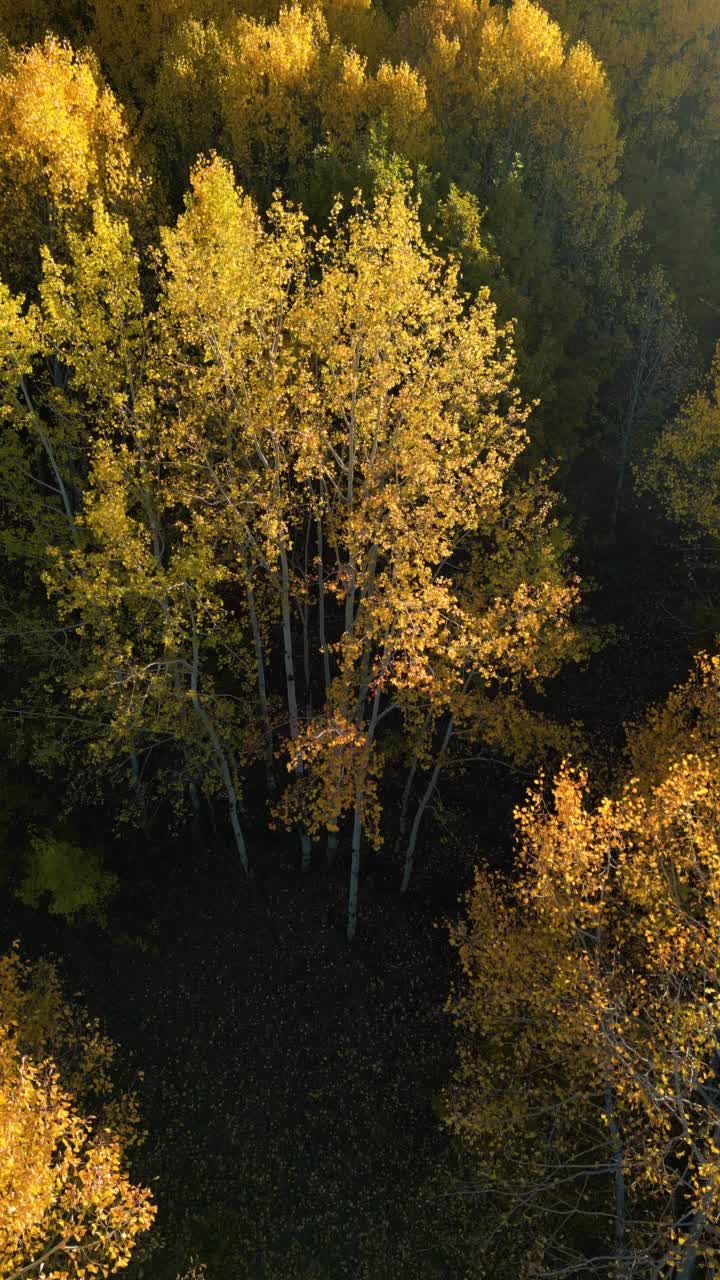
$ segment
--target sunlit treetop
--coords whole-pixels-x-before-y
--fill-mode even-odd
[[[641,479],[652,487],[671,516],[678,520],[690,536],[706,536],[716,541],[720,535],[720,346],[718,346],[707,387],[691,396],[682,407],[677,417],[659,436],[653,454]]]
[[[0,78],[0,273],[9,283],[23,286],[38,275],[40,245],[47,243],[54,251],[62,247],[68,230],[88,224],[93,201],[100,199],[113,211],[133,209],[147,193],[134,165],[128,127],[122,108],[101,80],[94,60],[51,37],[42,44],[9,56],[7,68]]]
[[[424,0],[401,18],[397,44],[416,62],[427,83],[429,103],[457,165],[482,185],[508,178],[519,162],[536,195],[550,207],[558,201],[579,242],[589,243],[599,234],[617,175],[621,151],[612,98],[605,73],[587,45],[580,43],[569,49],[560,27],[533,0],[517,0],[508,10],[470,0]]]

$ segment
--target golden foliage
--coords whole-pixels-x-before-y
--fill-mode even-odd
[[[684,524],[690,533],[700,533],[716,539],[720,533],[720,420],[720,346],[713,362],[708,388],[692,395],[682,407],[675,421],[667,426],[660,435],[642,481],[656,491],[671,515]]]
[[[9,65],[0,78],[0,270],[6,282],[24,281],[37,275],[37,255],[41,244],[49,244],[54,251],[62,250],[68,230],[86,227],[93,202],[100,199],[112,210],[128,210],[138,199],[143,189],[133,165],[128,129],[121,107],[101,81],[94,61],[50,36],[42,44],[9,56]]]
[[[69,1035],[76,1016],[65,1004],[52,966],[29,967],[14,951],[0,960],[0,1264],[7,1279],[26,1274],[43,1274],[51,1280],[85,1280],[92,1276],[110,1276],[127,1265],[138,1235],[149,1228],[156,1212],[149,1192],[132,1184],[124,1170],[121,1142],[115,1132],[82,1117],[73,1094],[67,1090],[49,1053],[72,1054],[65,1066],[77,1089],[100,1098],[110,1090],[105,1070],[113,1048],[91,1022],[77,1041]],[[109,1111],[105,1124],[113,1124]]]
[[[674,695],[634,741],[634,757],[652,765],[642,784],[632,777],[616,799],[590,803],[587,775],[565,764],[548,794],[541,781],[517,814],[521,877],[514,890],[479,872],[465,921],[452,931],[466,979],[450,1003],[460,1033],[462,1066],[448,1098],[448,1120],[476,1150],[488,1153],[487,1182],[495,1192],[525,1201],[547,1253],[541,1258],[547,1269],[558,1256],[552,1250],[581,1250],[583,1218],[606,1213],[610,1248],[642,1269],[651,1258],[662,1257],[661,1274],[682,1268],[689,1253],[707,1261],[715,1255],[720,1197],[720,1114],[714,1085],[720,981],[716,943],[720,924],[720,791],[714,714],[715,663],[704,659],[696,682]],[[573,1169],[580,1161],[595,1172],[592,1196],[578,1197],[564,1238],[554,1238],[548,1223],[573,1197]],[[681,716],[692,727],[689,740],[678,730]],[[653,737],[660,739],[660,750],[648,749]]]

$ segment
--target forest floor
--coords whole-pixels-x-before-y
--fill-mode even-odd
[[[480,1202],[457,1194],[461,1160],[437,1112],[453,1066],[452,1029],[443,1008],[456,972],[446,926],[472,879],[472,866],[486,856],[508,868],[512,854],[512,812],[533,774],[483,766],[465,776],[448,777],[425,833],[410,894],[399,895],[400,868],[388,849],[371,855],[362,881],[358,938],[350,948],[344,940],[347,855],[328,874],[320,849],[307,876],[299,873],[296,843],[259,833],[252,846],[257,877],[248,885],[231,850],[209,834],[154,837],[151,842],[108,842],[106,814],[84,816],[85,835],[103,845],[122,885],[104,926],[76,927],[7,902],[3,944],[18,936],[28,956],[42,952],[59,957],[68,990],[99,1016],[119,1046],[119,1084],[137,1087],[148,1137],[134,1158],[134,1174],[152,1185],[159,1207],[158,1225],[131,1267],[127,1280],[174,1280],[193,1256],[205,1262],[210,1280],[464,1280],[483,1227]],[[566,673],[554,686],[552,704],[567,720],[584,719],[596,777],[603,787],[622,763],[624,719],[637,715],[687,670],[681,644],[669,645],[641,626],[598,653],[586,669]]]
[[[134,1159],[134,1174],[153,1185],[160,1212],[146,1257],[141,1251],[128,1274],[146,1280],[174,1280],[192,1255],[207,1262],[208,1280],[411,1280],[464,1277],[462,1253],[473,1216],[449,1183],[458,1159],[436,1109],[453,1064],[451,1029],[444,1007],[455,967],[445,924],[468,872],[438,879],[438,868],[425,865],[411,894],[400,897],[395,874],[387,884],[376,874],[361,892],[359,934],[352,947],[344,941],[346,870],[342,858],[330,876],[322,864],[302,877],[287,841],[265,844],[263,874],[248,886],[231,855],[206,844],[167,843],[160,855],[135,848],[105,928],[70,928],[47,920],[17,924],[25,949],[60,955],[68,989],[101,1018],[120,1047],[119,1080],[138,1089],[148,1138]]]

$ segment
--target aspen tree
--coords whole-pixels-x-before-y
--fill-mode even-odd
[[[69,371],[60,401],[65,416],[84,422],[90,441],[81,512],[75,520],[83,535],[69,555],[56,548],[46,573],[47,586],[57,600],[62,620],[80,631],[83,661],[66,675],[74,704],[101,711],[107,733],[95,740],[93,750],[98,761],[125,751],[134,758],[141,746],[150,751],[157,738],[180,745],[185,762],[184,786],[193,782],[192,769],[220,779],[241,864],[248,870],[247,850],[239,816],[239,786],[232,751],[226,740],[230,708],[217,703],[211,677],[205,671],[207,651],[224,610],[217,591],[223,575],[209,526],[192,506],[180,513],[175,499],[177,459],[162,456],[152,375],[156,357],[155,340],[145,316],[139,286],[139,264],[126,226],[97,206],[91,235],[70,237],[72,264],[62,267],[47,254],[40,291],[45,343]]]
[[[296,581],[292,562],[295,533],[302,519],[301,492],[294,482],[296,454],[300,446],[289,411],[287,386],[294,373],[294,359],[286,347],[286,315],[295,290],[302,287],[306,249],[303,216],[276,203],[270,212],[271,230],[265,231],[250,200],[237,191],[229,168],[216,159],[195,169],[191,196],[175,230],[163,233],[164,262],[161,319],[170,369],[178,364],[178,352],[185,352],[179,389],[180,415],[168,435],[168,448],[185,460],[193,483],[200,485],[232,531],[230,550],[233,573],[243,586],[251,621],[268,771],[272,735],[261,624],[256,613],[255,578],[259,571],[272,581],[279,615],[289,735],[293,742],[300,736],[300,723],[293,616]],[[301,835],[303,862],[307,866],[310,850],[308,836]]]
[[[704,535],[716,541],[720,530],[720,472],[717,461],[720,436],[720,345],[715,354],[706,387],[691,395],[682,406],[674,422],[669,423],[659,436],[641,482],[655,491],[670,514],[680,522],[691,536]]]
[[[150,1228],[156,1209],[149,1191],[132,1183],[125,1170],[124,1152],[136,1137],[133,1099],[113,1098],[108,1070],[115,1048],[88,1015],[65,1001],[54,968],[46,963],[26,964],[15,949],[0,959],[0,1259],[4,1276],[17,1280],[24,1275],[70,1276],[85,1280],[94,1275],[109,1276],[127,1266],[139,1235]],[[95,1123],[82,1113],[89,1104],[100,1117]],[[63,1080],[59,1076],[58,1062],[62,1062]]]
[[[10,54],[8,67],[0,76],[0,275],[11,287],[24,288],[37,280],[40,246],[47,243],[56,254],[64,249],[66,230],[84,230],[90,224],[93,200],[102,199],[111,211],[129,213],[149,192],[134,163],[127,123],[122,108],[102,82],[93,60],[50,36],[41,45]]]
[[[461,1036],[461,1067],[447,1098],[448,1120],[482,1155],[488,1190],[508,1226],[521,1211],[528,1274],[580,1273],[690,1276],[712,1271],[718,1246],[717,1205],[720,1192],[720,1104],[717,1087],[717,937],[720,888],[718,853],[719,815],[715,660],[702,658],[696,676],[639,730],[630,745],[641,774],[625,781],[617,797],[591,801],[586,773],[565,764],[548,792],[540,783],[517,813],[520,874],[515,888],[479,872],[467,921],[452,931],[466,978],[450,1002]]]
[[[454,576],[454,560],[461,548],[493,538],[502,524],[512,467],[526,443],[523,409],[513,388],[514,363],[508,333],[496,329],[493,307],[484,293],[467,312],[454,265],[447,268],[422,243],[418,214],[401,187],[378,197],[372,213],[359,202],[345,228],[337,223],[319,246],[319,279],[295,305],[291,320],[300,347],[307,352],[299,406],[305,448],[301,466],[325,498],[322,520],[341,619],[340,636],[331,645],[338,666],[325,713],[309,726],[297,750],[314,763],[313,802],[320,809],[306,821],[334,827],[347,812],[352,824],[348,936],[355,934],[362,831],[369,826],[377,842],[377,779],[382,768],[378,727],[410,697],[444,705],[462,697],[471,650],[486,679],[507,654],[510,632],[523,637],[531,628],[531,590],[520,589],[524,622],[513,616],[512,598],[485,596],[474,621]],[[573,594],[557,576],[542,607],[561,632]],[[452,694],[440,689],[436,668],[450,669]],[[506,593],[508,584],[495,572],[489,580]]]

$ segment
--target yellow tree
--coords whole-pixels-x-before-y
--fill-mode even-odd
[[[327,702],[322,715],[309,724],[293,755],[312,759],[309,825],[336,827],[346,812],[352,819],[348,937],[355,933],[362,833],[365,827],[379,841],[377,780],[381,769],[380,724],[418,701],[442,711],[461,700],[473,672],[486,684],[510,668],[531,632],[539,634],[549,620],[561,634],[575,592],[554,569],[534,584],[524,581],[511,528],[523,508],[528,536],[533,502],[511,494],[513,467],[525,444],[525,416],[513,384],[514,360],[509,332],[497,328],[492,304],[484,292],[469,308],[457,285],[457,265],[447,266],[423,244],[418,211],[401,186],[379,195],[371,212],[359,200],[349,220],[336,224],[318,246],[317,280],[295,304],[290,323],[302,357],[302,370],[293,387],[303,447],[297,467],[316,497],[319,630],[322,651],[331,650],[336,676],[325,675]],[[473,566],[464,587],[457,580],[462,561],[470,556]],[[336,604],[327,623],[324,595]],[[547,564],[554,560],[546,541]]]
[[[570,36],[587,40],[608,71],[626,140],[623,187],[632,204],[645,210],[645,229],[656,256],[670,271],[671,280],[693,322],[712,334],[713,315],[707,305],[717,287],[720,264],[713,246],[715,176],[720,138],[720,98],[718,94],[718,12],[713,0],[647,0],[631,5],[615,0],[599,6],[591,0],[548,0],[546,8]]]
[[[530,184],[541,216],[560,211],[577,251],[596,240],[608,215],[622,148],[604,70],[585,43],[568,49],[561,29],[533,0],[517,0],[506,10],[485,2],[447,3],[443,0],[425,0],[402,18],[397,43],[414,60],[426,81],[431,110],[443,129],[439,143],[446,158],[448,146],[455,158],[455,172],[473,175],[486,185],[509,178],[519,157],[523,168],[523,185]]]
[[[367,153],[373,129],[382,131],[388,147],[413,161],[428,161],[435,133],[423,77],[400,56],[397,63],[389,61],[390,39],[379,11],[351,5],[256,7],[239,15],[202,19],[199,12],[176,26],[163,44],[162,57],[145,121],[157,149],[179,190],[184,190],[188,170],[198,155],[218,148],[235,166],[245,188],[265,206],[277,186],[316,205],[325,219],[337,190],[351,192]],[[342,29],[367,24],[366,38],[343,43]]]
[[[160,310],[163,357],[161,371],[174,411],[161,447],[186,471],[183,484],[216,520],[221,558],[246,608],[251,633],[267,770],[272,775],[273,731],[266,670],[268,626],[279,627],[284,675],[287,729],[293,742],[301,730],[293,619],[297,582],[292,559],[305,494],[295,482],[295,462],[302,445],[291,418],[288,384],[295,375],[295,360],[287,345],[287,313],[297,290],[303,287],[307,252],[302,215],[275,202],[265,229],[251,201],[236,189],[230,168],[218,160],[197,165],[185,211],[174,229],[163,233],[162,296]],[[256,605],[259,592],[269,606],[269,618],[263,618]],[[309,859],[309,841],[303,836],[303,861]]]
[[[184,22],[218,20],[229,17],[236,8],[229,0],[151,0],[92,0],[90,7],[92,16],[91,43],[112,83],[123,98],[133,100],[144,107],[152,97],[164,51],[167,45],[172,43],[179,28]]]
[[[526,395],[542,400],[533,435],[565,462],[579,448],[578,423],[585,421],[604,373],[597,339],[620,294],[619,253],[628,232],[624,203],[617,190],[622,148],[610,85],[602,65],[584,42],[569,47],[562,30],[541,5],[524,0],[506,6],[477,0],[424,0],[404,13],[398,27],[397,46],[425,80],[429,110],[436,124],[433,164],[447,178],[476,195],[486,209],[484,227],[495,243],[508,279],[503,282],[503,315],[516,317],[521,384]]]
[[[113,1124],[112,1107],[106,1107],[101,1124],[83,1116],[74,1089],[95,1100],[106,1097],[110,1088],[106,1070],[114,1048],[99,1029],[65,1005],[53,966],[27,966],[14,950],[0,961],[0,1263],[7,1280],[19,1280],[20,1276],[75,1277],[108,1276],[127,1266],[138,1236],[149,1228],[156,1214],[150,1192],[134,1184],[126,1173],[123,1149],[133,1137],[132,1115],[118,1113],[119,1131]],[[62,1080],[57,1063],[48,1053],[59,1054],[64,1066]],[[68,1076],[74,1080],[73,1093],[67,1089]]]
[[[25,0],[20,4],[13,4],[11,0],[0,0],[0,30],[14,46],[23,47],[43,40],[47,33],[53,32],[58,36],[79,43],[87,31],[88,15],[83,0],[61,0],[57,3],[46,0]]]
[[[233,628],[220,595],[224,568],[216,553],[217,530],[185,497],[175,455],[166,455],[156,382],[160,361],[154,324],[145,314],[139,284],[139,264],[126,223],[112,218],[98,205],[91,234],[70,237],[71,262],[63,268],[47,254],[40,288],[44,341],[68,372],[60,403],[64,416],[83,425],[90,464],[83,478],[82,504],[75,521],[79,534],[71,549],[54,548],[45,577],[64,623],[80,637],[81,655],[62,676],[73,703],[99,718],[105,732],[94,736],[92,749],[97,760],[125,754],[136,772],[141,745],[149,753],[159,740],[179,747],[183,766],[169,786],[177,793],[213,777],[225,793],[234,838],[244,870],[248,870],[247,852],[239,814],[240,798],[235,755],[227,739],[237,721],[230,701],[220,704],[207,666],[208,650],[221,643],[233,653]],[[235,749],[239,754],[243,733],[238,729]],[[235,674],[242,679],[243,664],[238,661]]]
[[[720,347],[717,348],[707,387],[690,396],[681,409],[676,419],[661,432],[642,480],[653,488],[671,515],[684,525],[693,536],[704,535],[715,541],[720,533],[720,469],[718,465],[718,444],[720,440]]]
[[[419,753],[412,760],[403,793],[398,848],[403,846],[415,783],[422,781],[405,846],[401,891],[406,891],[410,882],[421,825],[445,767],[463,767],[463,757],[491,749],[520,766],[536,761],[547,751],[566,752],[576,736],[573,728],[554,724],[529,706],[527,695],[531,689],[536,694],[564,663],[582,660],[590,639],[571,618],[579,597],[579,583],[567,569],[568,540],[558,524],[555,499],[545,477],[539,472],[527,480],[509,474],[505,485],[502,515],[493,529],[484,529],[482,538],[474,542],[458,577],[459,597],[464,610],[464,646],[460,663],[448,664],[444,656],[434,664],[430,709],[422,728]]]
[[[49,36],[43,44],[12,54],[0,80],[0,275],[11,287],[24,288],[35,282],[39,273],[39,248],[45,243],[56,253],[63,253],[67,231],[88,227],[94,200],[102,199],[113,212],[137,210],[148,189],[134,164],[128,127],[122,108],[102,82],[94,60]]]
[[[529,1276],[581,1274],[691,1277],[712,1272],[718,1244],[717,1222],[720,1193],[720,1094],[718,1090],[718,991],[717,932],[720,921],[720,795],[716,728],[702,732],[717,695],[716,663],[707,660],[688,688],[652,717],[633,744],[634,759],[650,768],[625,782],[616,799],[590,800],[587,775],[565,765],[548,792],[541,784],[518,812],[519,877],[514,887],[479,873],[466,920],[452,931],[465,976],[450,1002],[460,1036],[461,1067],[447,1096],[447,1120],[483,1158],[481,1181],[496,1205],[499,1248],[509,1248],[514,1222],[523,1259],[512,1251],[509,1262]],[[681,715],[697,727],[690,739],[676,732]]]

